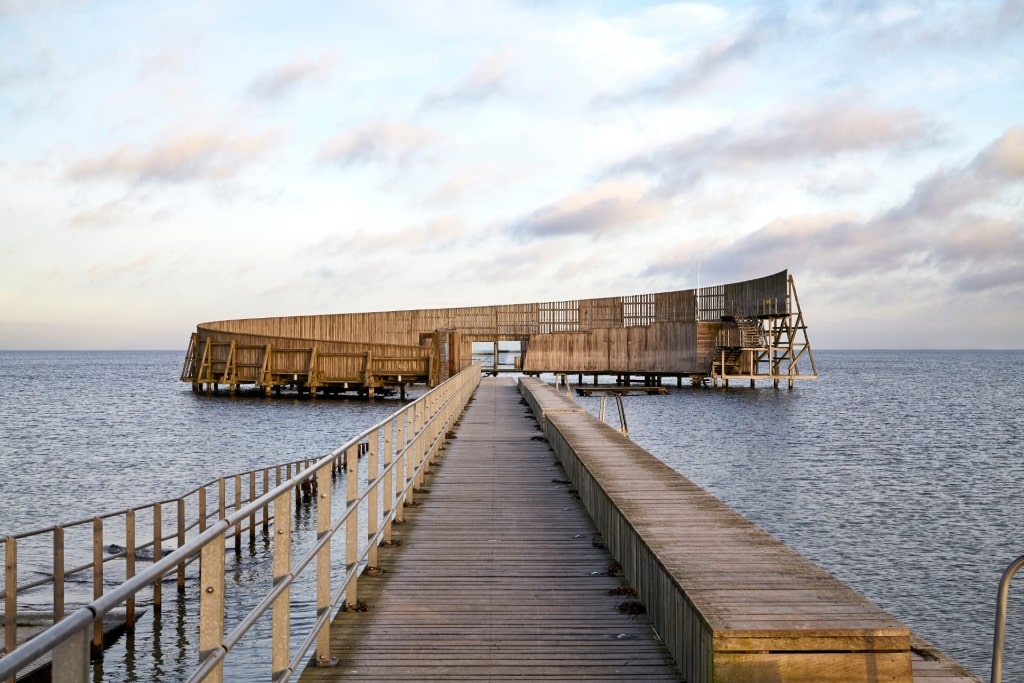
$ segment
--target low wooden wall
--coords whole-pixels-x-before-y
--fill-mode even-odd
[[[689,683],[746,681],[814,681],[839,683],[912,680],[911,635],[908,627],[575,404],[573,400],[536,378],[523,378],[519,388],[543,426],[546,437],[631,586],[646,607],[651,621]]]

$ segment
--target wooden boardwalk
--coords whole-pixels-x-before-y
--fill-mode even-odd
[[[360,578],[358,595],[368,611],[340,613],[333,623],[331,655],[339,660],[337,668],[306,667],[300,680],[308,683],[347,680],[498,680],[681,681],[665,647],[657,639],[645,617],[628,614],[635,599],[620,594],[623,583],[599,537],[510,378],[484,379],[427,486],[429,492],[417,497],[418,506],[406,509],[406,524],[395,527],[393,538],[402,544],[379,550],[379,564],[387,570],[383,576]]]

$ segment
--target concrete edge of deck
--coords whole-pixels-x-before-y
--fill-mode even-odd
[[[907,626],[607,425],[538,378],[522,378],[519,389],[544,428],[544,434],[628,580],[646,606],[650,618],[687,681],[899,681],[926,680],[943,683],[981,681],[910,631]]]

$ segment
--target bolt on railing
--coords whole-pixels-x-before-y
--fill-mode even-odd
[[[245,500],[241,496],[241,478],[233,478],[234,510],[228,511],[226,479],[219,480],[216,522],[209,524],[207,509],[207,485],[196,489],[197,520],[184,522],[184,498],[172,499],[180,513],[175,535],[180,545],[164,556],[160,550],[163,540],[161,503],[152,506],[154,536],[152,565],[104,594],[102,578],[103,562],[125,555],[134,544],[134,531],[124,550],[105,556],[102,531],[104,516],[62,527],[54,536],[54,558],[63,546],[63,527],[92,522],[94,527],[92,563],[66,570],[55,562],[54,577],[93,568],[96,577],[93,601],[61,619],[55,612],[55,624],[19,647],[15,628],[5,628],[7,653],[0,661],[0,681],[13,681],[19,670],[52,651],[54,679],[76,683],[89,681],[90,629],[118,606],[129,605],[139,591],[152,587],[154,604],[158,604],[160,582],[165,575],[179,571],[199,557],[200,565],[200,657],[190,681],[221,682],[224,659],[263,614],[273,611],[272,681],[288,681],[315,643],[317,664],[331,664],[329,626],[331,614],[341,607],[356,605],[358,572],[376,552],[376,546],[390,539],[390,524],[400,520],[403,506],[412,503],[415,490],[480,381],[480,367],[473,365],[322,458],[287,464],[283,481],[278,466],[276,487],[269,488],[269,469],[263,470],[263,495]],[[229,633],[224,634],[224,553],[228,536],[238,544],[242,525],[248,522],[250,533],[261,510],[265,529],[273,506],[273,587]],[[317,616],[311,630],[291,658],[290,591],[298,576],[311,564],[315,569]],[[299,559],[291,558],[292,494],[311,496],[317,494],[317,543]],[[17,622],[17,594],[28,586],[17,586],[18,541],[31,533],[1,538],[5,546],[5,622],[11,626]],[[345,573],[338,587],[331,584],[331,539],[345,525]],[[331,478],[341,466],[346,470],[346,506],[337,520],[331,517]],[[367,485],[360,491],[358,459],[364,443],[369,456]],[[360,507],[369,505],[372,491],[374,515],[367,512],[367,534],[360,543]],[[196,528],[196,535],[189,541],[183,532]],[[129,521],[125,526],[135,528],[134,510]],[[377,458],[383,452],[383,467]]]

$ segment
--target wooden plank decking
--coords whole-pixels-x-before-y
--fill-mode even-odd
[[[574,495],[510,377],[483,380],[437,470],[427,482],[428,492],[416,498],[421,505],[406,510],[406,524],[394,528],[399,547],[380,549],[379,562],[387,571],[382,577],[361,577],[358,595],[369,611],[340,613],[332,625],[332,656],[340,661],[335,668],[306,667],[300,680],[309,683],[346,680],[504,680],[681,681],[665,647],[658,641],[645,617],[626,614],[618,608],[634,598],[615,594],[623,579],[609,574],[613,559],[595,536],[595,528]]]

